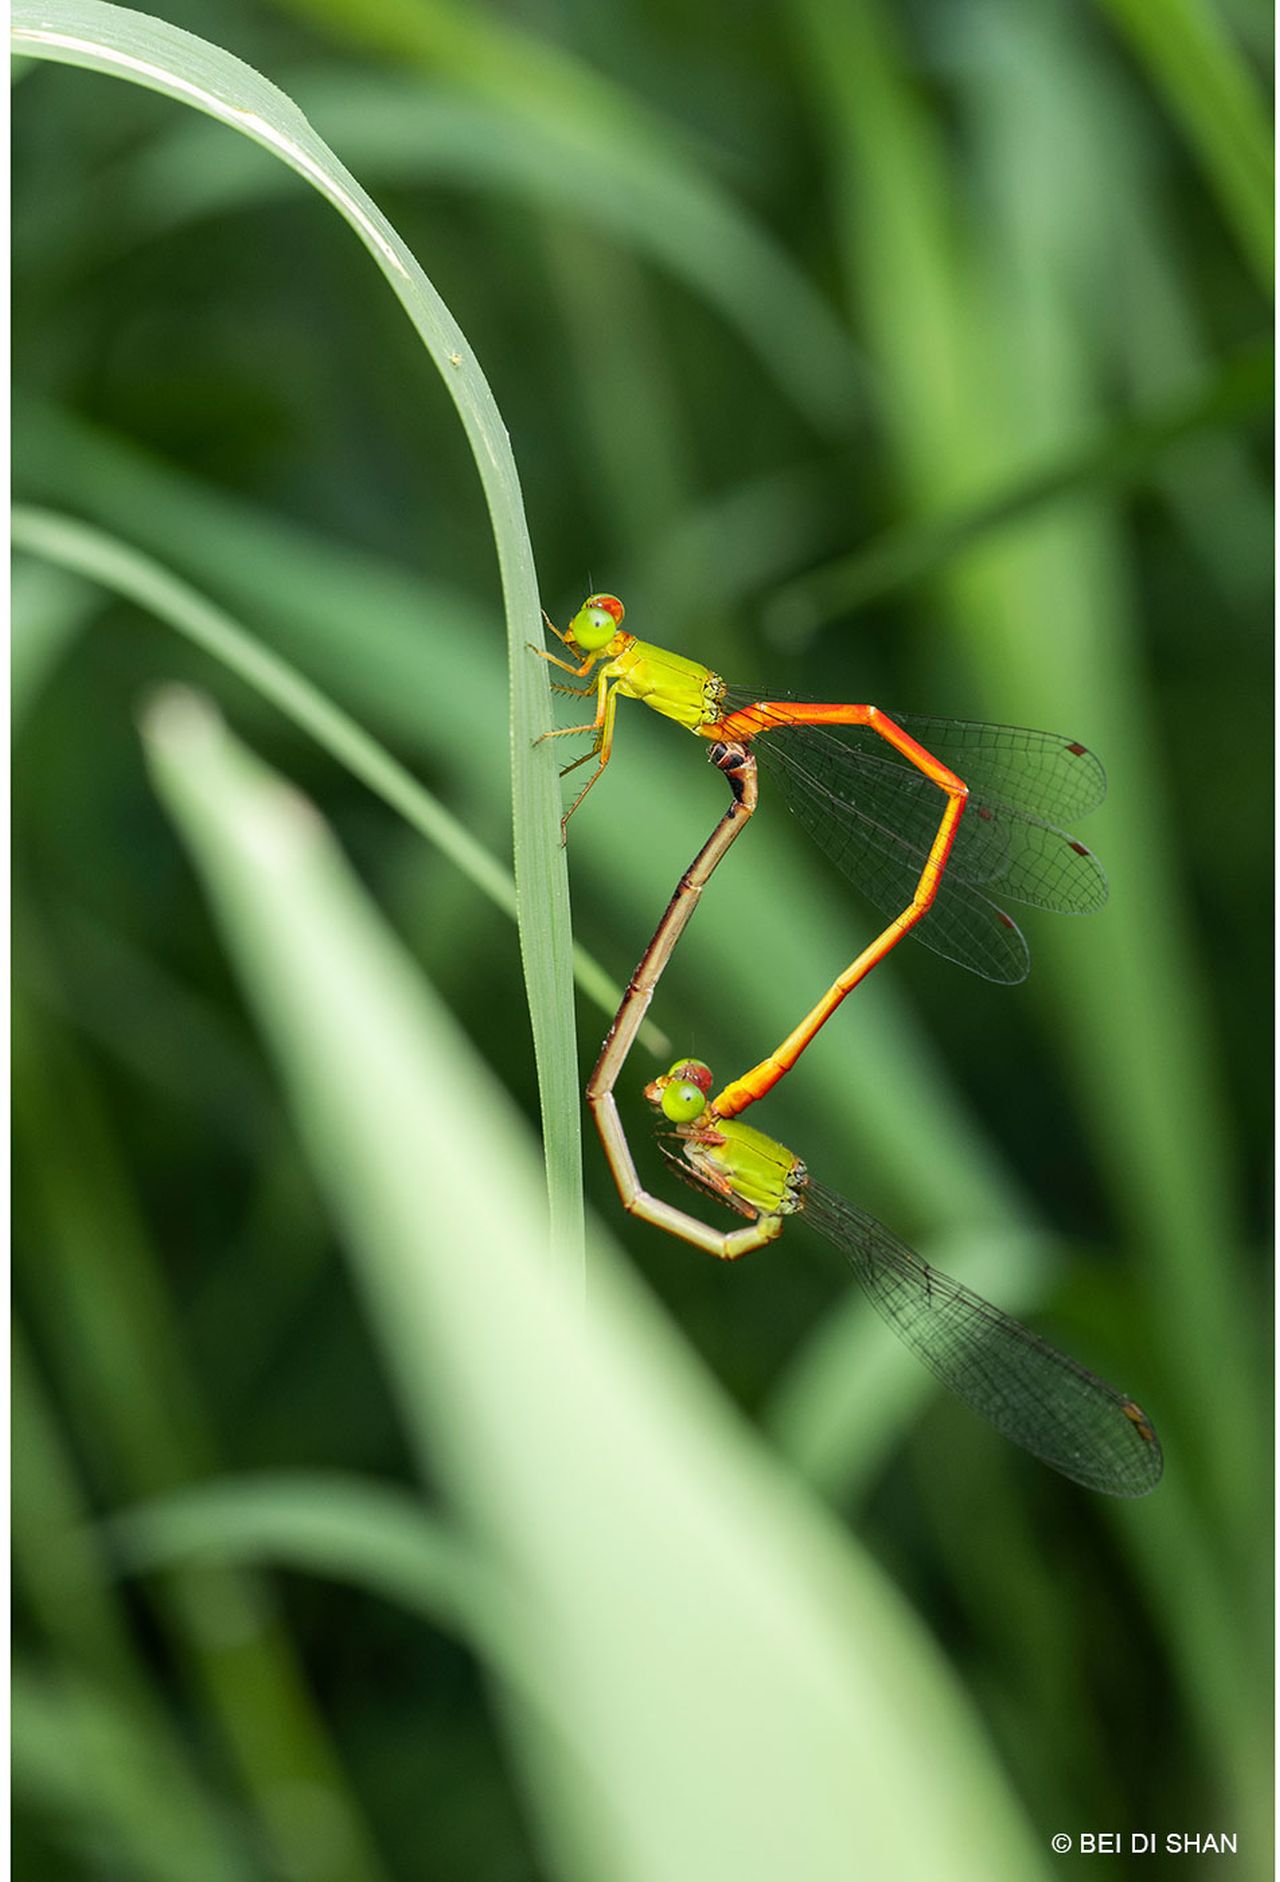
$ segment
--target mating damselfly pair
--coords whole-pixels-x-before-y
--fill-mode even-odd
[[[1065,828],[1102,801],[1106,779],[1097,758],[1075,739],[1029,729],[886,713],[875,706],[762,697],[624,630],[622,602],[603,594],[590,596],[558,639],[578,660],[534,650],[584,684],[556,689],[596,697],[593,719],[550,735],[591,734],[591,748],[564,771],[596,759],[594,771],[565,814],[564,827],[610,762],[618,698],[636,698],[708,742],[708,755],[728,779],[733,800],[680,883],[630,982],[586,1092],[624,1205],[633,1213],[727,1260],[774,1241],[792,1218],[803,1218],[845,1254],[866,1294],[902,1340],[948,1388],[1013,1441],[1083,1485],[1123,1497],[1145,1494],[1160,1480],[1162,1457],[1152,1424],[1134,1401],[914,1253],[872,1217],[818,1184],[793,1152],[740,1119],[786,1075],[847,995],[909,934],[984,979],[1015,984],[1030,971],[1027,944],[1004,901],[1069,914],[1094,913],[1107,899],[1106,876],[1093,853]],[[613,1093],[659,979],[708,881],[757,808],[759,766],[821,848],[890,919],[778,1047],[712,1097],[710,1070],[698,1060],[681,1059],[645,1093],[669,1125],[670,1155],[693,1185],[747,1219],[747,1226],[721,1232],[648,1193],[639,1181]]]

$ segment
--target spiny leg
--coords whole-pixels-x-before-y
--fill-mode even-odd
[[[598,746],[593,745],[590,749],[577,759],[561,769],[559,774],[562,779],[598,755]]]
[[[531,642],[526,642],[527,649],[557,668],[579,678],[584,677],[590,673],[599,656],[591,653],[582,663],[575,665],[561,659],[549,651]]]
[[[562,847],[567,843],[567,826],[570,818],[602,774],[608,763],[611,753],[617,705],[617,689],[609,687],[606,677],[602,675],[600,683],[600,708],[596,726],[578,729],[583,730],[598,730],[598,737],[593,751],[565,769],[572,770],[591,756],[598,756],[599,762],[597,768],[564,814],[561,821]]]
[[[535,746],[553,738],[600,732],[600,721],[593,720],[584,724],[552,729],[539,736],[534,742]]]
[[[551,729],[533,741],[536,746],[549,739],[591,732],[597,734],[596,745],[598,749],[603,740],[605,723],[612,724],[613,702],[607,669],[601,672],[593,684],[597,692],[597,710],[594,719],[589,724]]]
[[[567,825],[570,818],[579,807],[588,793],[599,780],[602,775],[608,761],[608,754],[603,754],[597,768],[562,817],[561,824],[561,832],[562,848],[567,844]],[[573,769],[577,766],[566,768]]]

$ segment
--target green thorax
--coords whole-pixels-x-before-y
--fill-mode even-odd
[[[736,1196],[764,1215],[788,1214],[802,1208],[807,1172],[804,1163],[787,1148],[758,1130],[735,1119],[716,1119],[711,1125],[693,1124],[684,1133],[686,1158],[715,1183],[727,1183]]]
[[[613,644],[623,643],[607,669],[623,694],[637,699],[658,712],[695,731],[720,719],[725,682],[707,667],[621,632]]]

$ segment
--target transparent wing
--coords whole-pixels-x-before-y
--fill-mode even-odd
[[[935,951],[990,980],[1011,984],[1025,978],[1031,961],[1023,935],[995,896],[1060,913],[1088,913],[1102,906],[1108,896],[1105,872],[1087,847],[1037,813],[1048,807],[1076,814],[1096,803],[1106,786],[1100,765],[1083,747],[1058,736],[1014,728],[898,716],[897,722],[970,784],[970,795],[934,905],[912,932]],[[764,732],[755,745],[763,768],[777,781],[781,795],[818,845],[879,908],[893,916],[909,905],[941,817],[943,796],[920,772],[868,727],[801,727],[780,716],[776,733]],[[758,696],[732,689],[725,701],[727,711],[758,704]]]
[[[902,831],[914,828],[918,806],[911,791],[895,789],[887,805],[878,798],[867,766],[849,767],[834,735],[812,728],[792,728],[754,741],[762,769],[775,781],[786,804],[817,845],[882,913],[893,917],[911,905],[929,847]],[[933,950],[983,978],[1006,984],[1018,983],[1029,974],[1031,954],[1015,920],[961,873],[947,866],[929,912],[909,931]],[[836,752],[831,763],[822,763],[818,749],[829,740]],[[941,794],[931,785],[931,794],[941,803]]]
[[[733,1192],[731,1187],[714,1184],[696,1167],[688,1161],[686,1153],[687,1140],[682,1138],[677,1131],[664,1131],[657,1132],[660,1152],[673,1173],[688,1186],[707,1196],[711,1196],[724,1207],[752,1221],[759,1219],[759,1211]]]
[[[804,1215],[850,1262],[861,1285],[884,1319],[938,1380],[1009,1439],[1076,1482],[1109,1494],[1133,1498],[1149,1492],[1160,1479],[1164,1461],[1152,1424],[1131,1399],[964,1286],[930,1266],[869,1215],[810,1180],[805,1192]]]
[[[989,886],[1003,897],[1054,912],[1076,914],[1096,912],[1107,900],[1107,881],[1101,865],[1089,849],[1057,826],[971,794],[959,826],[947,869],[974,886]],[[863,814],[886,829],[892,824],[923,860],[936,834],[944,802],[941,791],[918,771],[896,757],[844,749],[837,737],[820,732],[831,744],[822,748],[822,763],[830,782],[843,782],[847,791],[857,790]],[[779,754],[803,732],[818,728],[797,728],[774,741]],[[804,761],[803,740],[795,748]],[[877,738],[881,752],[891,750]]]
[[[916,715],[902,715],[891,711],[890,716],[927,750],[963,778],[973,792],[989,804],[1021,809],[1053,824],[1070,824],[1098,807],[1106,796],[1106,774],[1098,757],[1081,744],[1062,735],[1026,728]]]

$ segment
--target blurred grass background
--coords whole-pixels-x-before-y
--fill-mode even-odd
[[[725,1392],[897,1582],[972,1699],[1040,1847],[1060,1828],[1239,1829],[1241,1875],[1269,1874],[1269,1060],[1258,1029],[1269,1000],[1270,660],[1268,14],[1249,0],[903,6],[811,0],[733,13],[692,5],[218,4],[165,15],[240,55],[291,94],[417,253],[480,359],[512,437],[546,608],[560,622],[593,585],[622,593],[636,632],[787,690],[1063,728],[1104,755],[1112,795],[1084,834],[1111,870],[1112,903],[1088,924],[1029,919],[1034,976],[1010,993],[907,949],[844,1011],[761,1118],[824,1178],[1134,1392],[1162,1430],[1167,1480],[1144,1505],[1114,1508],[1056,1481],[936,1396],[805,1236],[730,1272],[621,1220],[594,1144],[586,1144],[587,1196]],[[521,1877],[559,1872],[530,1822],[475,1658],[322,1547],[264,1583],[245,1563],[182,1560],[128,1580],[107,1517],[218,1475],[319,1471],[414,1483],[423,1469],[222,946],[143,765],[135,716],[154,681],[183,678],[214,694],[241,735],[321,806],[374,898],[533,1131],[538,1097],[514,927],[472,882],[249,686],[145,613],[40,553],[15,564],[16,864],[18,1871],[29,1876],[231,1875],[244,1821],[257,1825],[253,1874]],[[499,860],[511,850],[502,598],[468,442],[405,320],[330,211],[263,153],[158,97],[81,72],[25,65],[15,90],[15,495],[89,523],[184,579],[305,674],[403,761]],[[760,1054],[849,956],[867,912],[767,808],[702,909],[653,1013],[674,1044],[730,1073]],[[572,827],[574,937],[622,980],[721,800],[693,740],[624,704],[614,766]],[[583,1078],[605,1020],[579,1005]]]

